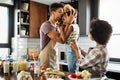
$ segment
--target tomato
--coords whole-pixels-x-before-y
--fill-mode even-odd
[[[41,71],[42,70],[46,70],[46,68],[42,66],[40,66]]]
[[[46,70],[46,68],[44,67],[42,67],[42,70]]]
[[[76,78],[76,74],[75,73],[71,73],[70,76],[72,78]]]

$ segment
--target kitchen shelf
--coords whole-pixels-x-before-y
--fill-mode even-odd
[[[29,27],[29,23],[25,22],[20,22],[21,25],[28,25]]]
[[[27,11],[23,9],[19,9],[18,12],[28,13],[29,15],[29,11],[27,9]]]
[[[16,15],[15,18],[16,23],[15,21],[16,25],[15,23],[16,27],[15,25],[16,28],[15,29],[15,36],[24,38],[24,37],[28,38],[29,36],[30,31],[29,33],[30,23],[30,10],[29,12],[30,8],[29,10],[30,4],[30,0],[15,0],[15,5],[16,3],[15,8],[16,8],[15,12],[16,10],[15,15]],[[24,34],[21,35],[21,30],[23,33],[22,29],[23,31],[23,27],[25,31]]]

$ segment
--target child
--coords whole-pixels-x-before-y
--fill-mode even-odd
[[[68,71],[71,72],[75,72],[79,70],[79,67],[76,66],[76,57],[75,52],[71,49],[70,45],[69,47],[70,42],[75,41],[77,41],[79,37],[79,31],[80,33],[79,26],[76,22],[77,16],[77,12],[73,7],[68,4],[67,3],[64,7],[64,13],[68,15],[63,15],[64,22],[67,26],[67,24],[70,25],[71,28],[72,26],[73,30],[68,39],[67,40],[66,45],[65,43],[66,51],[68,66]],[[71,14],[75,15],[73,16],[74,18],[72,22],[70,23],[67,22],[67,20],[66,16],[70,16]],[[66,26],[64,30],[65,30],[66,33],[67,31],[67,27]]]
[[[76,52],[76,56],[80,57],[77,61],[77,66],[79,66],[79,67],[87,70],[91,73],[93,78],[103,78],[101,77],[105,76],[106,72],[106,68],[109,60],[108,55],[108,53],[106,47],[109,40],[111,36],[112,32],[112,26],[107,22],[103,20],[95,19],[93,21],[92,19],[90,26],[90,30],[89,35],[90,39],[96,42],[96,46],[87,54],[83,50],[79,49],[77,44],[74,42],[70,44],[71,48]],[[83,59],[78,55],[83,55],[84,57]]]

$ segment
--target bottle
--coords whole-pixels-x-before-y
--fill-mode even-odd
[[[41,73],[40,68],[37,62],[34,62],[34,75],[39,77],[39,76]]]
[[[13,63],[13,72],[18,72],[18,63],[19,62],[15,61]]]
[[[5,61],[3,65],[3,71],[6,75],[6,73],[9,74],[9,61]]]

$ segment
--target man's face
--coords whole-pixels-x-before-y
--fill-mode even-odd
[[[55,11],[54,11],[53,15],[54,13],[54,17],[57,21],[60,17],[61,19],[63,15],[63,8],[59,8]]]

